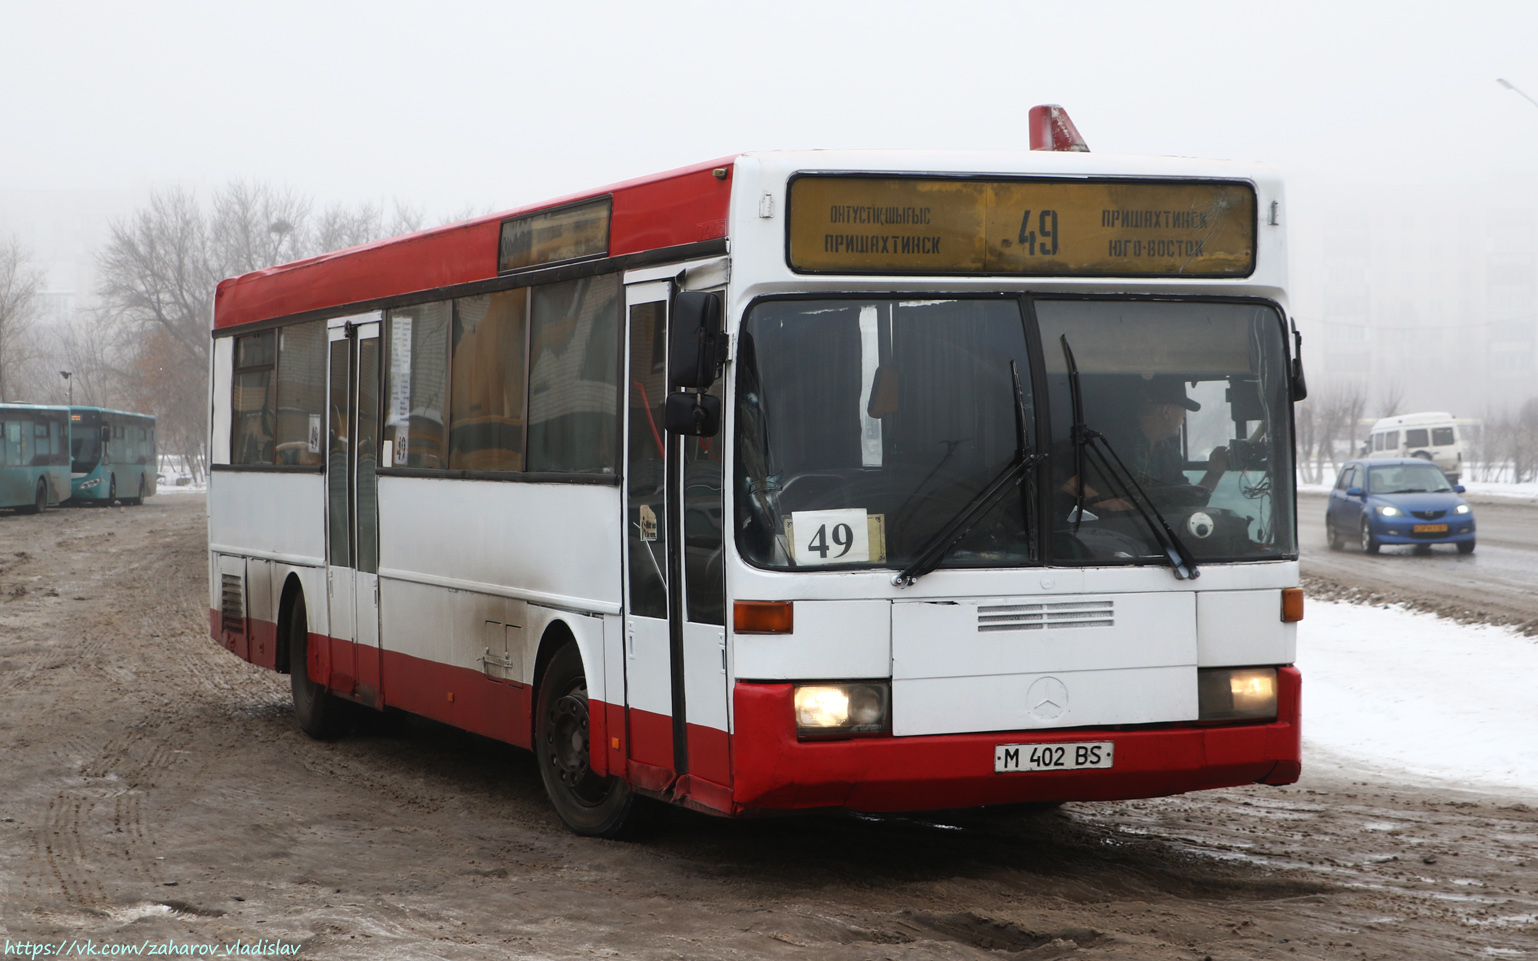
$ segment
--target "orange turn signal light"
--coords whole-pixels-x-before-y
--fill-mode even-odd
[[[1302,621],[1304,614],[1304,594],[1302,588],[1287,588],[1282,591],[1281,618],[1282,622],[1293,622]]]
[[[793,603],[788,601],[739,601],[734,602],[733,618],[734,630],[739,633],[779,634],[793,632]]]

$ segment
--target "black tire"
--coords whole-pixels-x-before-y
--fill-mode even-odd
[[[109,507],[116,501],[116,485],[115,474],[110,475],[108,496],[103,505]]]
[[[46,480],[40,478],[37,485],[33,504],[21,509],[24,513],[33,514],[41,514],[45,512],[48,506]]]
[[[1363,518],[1361,526],[1360,542],[1363,552],[1367,554],[1376,554],[1380,552],[1381,544],[1371,531],[1369,519]]]
[[[1466,555],[1471,554],[1475,551],[1476,541],[1471,539],[1465,542],[1460,542],[1456,544],[1459,555]]]
[[[587,688],[580,652],[574,644],[564,644],[549,662],[537,695],[533,744],[537,763],[546,792],[563,822],[578,835],[608,838],[621,837],[633,824],[637,797],[619,777],[599,777],[591,770]]]
[[[348,704],[331,695],[323,685],[310,679],[308,672],[308,626],[303,594],[296,596],[288,616],[288,642],[291,691],[296,718],[301,729],[312,738],[319,740],[332,740],[346,732]]]
[[[142,505],[146,493],[146,482],[142,475],[139,484],[139,491],[136,497],[123,499],[123,504],[127,506],[135,506]]]
[[[1336,551],[1342,550],[1344,546],[1344,541],[1332,523],[1326,518],[1326,531],[1329,550]]]

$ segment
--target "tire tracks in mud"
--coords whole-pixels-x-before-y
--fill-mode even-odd
[[[19,736],[23,744],[61,714],[82,720],[64,738],[49,737],[41,768],[58,782],[32,833],[33,859],[8,901],[13,905],[61,900],[71,908],[97,914],[130,901],[152,899],[168,884],[157,844],[155,808],[160,787],[181,780],[179,753],[171,745],[192,725],[183,701],[207,688],[215,698],[220,673],[194,654],[185,598],[188,569],[187,547],[159,543],[164,535],[185,543],[183,532],[138,522],[158,512],[151,507],[51,511],[38,520],[55,528],[46,532],[51,546],[33,547],[25,559],[24,574],[57,584],[66,605],[34,603],[16,613],[33,650],[0,677],[0,699],[30,701],[43,715],[21,718]],[[0,594],[17,569],[10,566],[0,573]],[[51,671],[68,672],[70,684],[53,683]],[[201,517],[184,515],[181,522],[189,527]]]

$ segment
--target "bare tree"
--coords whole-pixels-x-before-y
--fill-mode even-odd
[[[142,334],[158,331],[168,336],[183,363],[201,369],[207,365],[209,318],[214,287],[223,274],[213,257],[207,221],[194,195],[180,188],[152,195],[148,207],[112,226],[110,241],[98,260],[102,279],[99,291],[107,319],[122,330]]]
[[[1347,459],[1356,453],[1358,424],[1366,404],[1365,392],[1359,382],[1352,381],[1345,383],[1328,383],[1316,389],[1298,411],[1298,438],[1299,460],[1305,482],[1314,482],[1334,474],[1342,461],[1342,452]]]
[[[34,301],[42,285],[42,275],[31,266],[28,253],[15,238],[0,244],[0,402],[12,399],[8,394],[12,380],[29,346]]]
[[[276,264],[288,262],[306,256],[314,249],[308,236],[311,202],[289,189],[237,181],[215,194],[209,219],[210,263],[221,278]]]
[[[1312,396],[1299,404],[1295,412],[1296,443],[1299,454],[1298,459],[1299,470],[1305,483],[1316,483],[1319,479],[1318,464],[1309,456],[1318,442],[1319,412],[1320,404],[1317,397]]]
[[[110,241],[100,255],[102,326],[84,335],[76,330],[71,350],[85,354],[99,377],[92,390],[122,393],[134,408],[156,413],[164,449],[184,455],[195,465],[201,461],[206,435],[207,391],[212,303],[217,282],[249,271],[379,239],[392,233],[421,229],[423,213],[397,203],[387,223],[381,204],[330,207],[316,217],[311,200],[289,189],[237,180],[215,193],[206,207],[192,192],[180,189],[153,194],[147,207],[113,226]]]
[[[1379,396],[1379,418],[1391,417],[1401,412],[1405,394],[1405,387],[1398,377],[1394,377],[1381,386]]]

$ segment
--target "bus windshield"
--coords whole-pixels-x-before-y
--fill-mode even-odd
[[[1014,299],[890,300],[770,300],[757,305],[745,323],[738,358],[738,547],[750,562],[770,568],[905,567],[1015,461],[1022,446],[1013,378],[1019,376],[1025,400],[1026,449],[1035,450],[1030,371],[1020,302]],[[941,561],[940,566],[1020,566],[1037,560],[1037,541],[1026,522],[1033,483],[1027,480],[994,501]]]
[[[100,459],[100,449],[99,430],[95,421],[86,419],[74,424],[70,437],[71,471],[77,474],[89,473],[96,468]]]
[[[1274,559],[1295,554],[1286,351],[1280,314],[1271,304],[1108,300],[1025,300],[1013,298],[771,300],[758,302],[744,322],[737,358],[736,503],[739,550],[751,564],[774,569],[873,567],[904,569],[974,505],[979,495],[1024,455],[1036,465],[965,524],[939,567],[1015,567],[1033,564],[1165,564],[1162,522],[1202,561]],[[1032,320],[1039,334],[1046,381],[1034,395],[1026,336]],[[1046,434],[1038,437],[1036,397],[1047,400]],[[1064,341],[1076,358],[1077,377],[1069,378]],[[1085,431],[1076,433],[1074,392]],[[1013,388],[1019,377],[1024,410]]]
[[[1135,508],[1139,502],[1165,521],[1194,557],[1203,560],[1273,559],[1296,554],[1289,393],[1283,321],[1275,306],[1257,303],[1084,299],[1035,301],[1034,308],[1044,356],[1053,438],[1049,486],[1054,558],[1063,563],[1148,562],[1164,553],[1149,517]],[[1085,445],[1075,445],[1075,392]],[[1068,355],[1073,355],[1078,376],[1069,376]]]

